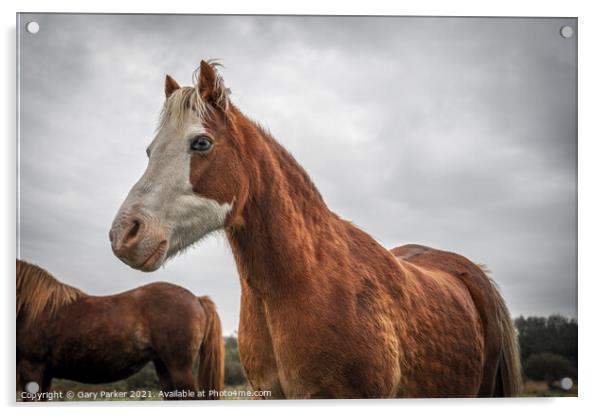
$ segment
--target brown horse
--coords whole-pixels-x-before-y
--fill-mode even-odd
[[[17,385],[22,392],[30,381],[39,384],[42,399],[49,390],[52,378],[62,378],[87,383],[103,383],[121,380],[137,372],[150,361],[154,362],[162,390],[167,398],[180,398],[185,390],[188,398],[198,398],[197,390],[204,391],[207,399],[211,390],[223,390],[224,368],[223,340],[220,321],[212,301],[207,297],[198,297],[181,287],[166,283],[153,283],[122,293],[110,296],[91,296],[58,281],[46,271],[34,265],[17,260],[16,271],[17,285]],[[193,364],[198,363],[197,383],[193,377]]]
[[[109,235],[114,253],[126,264],[144,271],[154,271],[170,257],[215,230],[224,228],[239,271],[242,289],[239,346],[241,360],[251,385],[258,390],[270,390],[272,397],[303,398],[448,397],[516,396],[520,385],[520,369],[516,335],[509,314],[496,287],[478,266],[458,254],[412,245],[386,250],[367,234],[329,210],[314,184],[295,160],[273,137],[234,106],[215,65],[202,61],[195,87],[181,87],[168,75],[165,84],[166,99],[155,138],[147,149],[149,163],[146,172],[132,189],[117,214]]]

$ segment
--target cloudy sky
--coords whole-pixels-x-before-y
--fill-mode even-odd
[[[192,73],[202,58],[219,58],[225,66],[222,73],[238,108],[270,130],[307,170],[332,210],[366,230],[387,248],[415,242],[457,252],[490,268],[514,315],[576,314],[576,39],[558,35],[563,24],[577,28],[575,19],[371,18],[216,16],[21,15],[21,23],[35,20],[41,25],[38,34],[30,35],[20,26],[20,257],[43,266],[63,281],[96,295],[116,293],[153,281],[166,280],[213,297],[218,306],[226,335],[237,329],[240,291],[236,268],[225,238],[218,233],[151,275],[137,271],[121,263],[111,252],[107,234],[115,212],[147,164],[145,149],[152,137],[163,99],[163,79],[168,72],[182,84],[190,84]]]

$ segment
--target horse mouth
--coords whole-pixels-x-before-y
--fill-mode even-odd
[[[159,267],[161,263],[160,259],[164,256],[167,248],[167,242],[168,241],[164,240],[159,243],[157,247],[149,257],[142,263],[136,267],[140,270],[146,272],[150,272],[155,270]]]

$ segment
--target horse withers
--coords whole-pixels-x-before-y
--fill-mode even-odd
[[[26,385],[33,381],[38,384],[41,398],[50,390],[52,378],[59,378],[94,384],[112,382],[124,379],[137,372],[150,361],[154,363],[164,398],[215,399],[217,395],[214,391],[223,391],[224,373],[224,347],[220,321],[214,304],[207,296],[197,297],[182,287],[162,282],[145,285],[123,293],[107,296],[93,296],[60,282],[40,267],[17,259],[16,269],[17,289],[17,385],[21,392],[27,392]],[[192,374],[197,369],[196,380]]]

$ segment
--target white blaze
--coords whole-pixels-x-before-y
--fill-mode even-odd
[[[159,226],[164,229],[168,238],[168,246],[167,257],[171,256],[202,238],[211,232],[223,228],[226,217],[232,206],[228,203],[221,204],[215,200],[203,197],[193,192],[193,188],[190,182],[190,166],[191,156],[190,143],[193,137],[205,132],[197,119],[191,112],[183,121],[169,120],[162,125],[149,148],[150,152],[149,163],[144,174],[131,190],[119,211],[118,218],[123,214],[133,214],[152,226]]]

